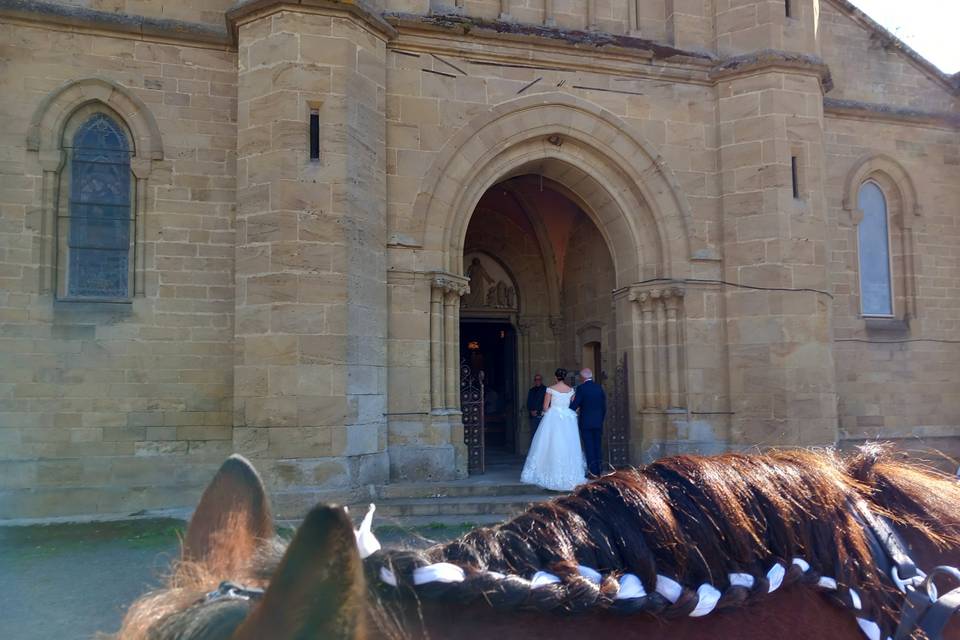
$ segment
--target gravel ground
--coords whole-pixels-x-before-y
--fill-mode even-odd
[[[159,585],[171,559],[177,556],[184,522],[172,519],[142,519],[112,522],[13,527],[0,527],[0,575],[3,579],[3,612],[0,616],[0,640],[65,640],[94,638],[98,632],[116,632],[126,608],[137,596]],[[470,527],[429,525],[410,530],[393,527],[376,528],[376,533],[385,546],[426,546],[429,542],[452,539]]]

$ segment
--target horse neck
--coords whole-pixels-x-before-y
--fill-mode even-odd
[[[412,603],[404,610],[405,625],[411,639],[432,638],[456,638],[460,640],[580,640],[591,637],[628,638],[643,638],[647,640],[715,640],[719,638],[736,638],[744,640],[768,640],[772,637],[782,640],[814,638],[825,640],[862,640],[863,636],[850,613],[834,605],[808,588],[798,584],[781,590],[751,606],[731,610],[708,619],[684,618],[668,621],[647,616],[620,616],[606,612],[586,613],[572,616],[557,612],[498,611],[482,603],[461,606],[423,600],[419,605]]]

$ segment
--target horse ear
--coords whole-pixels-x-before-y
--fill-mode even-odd
[[[189,561],[232,565],[234,561],[242,561],[239,555],[250,552],[264,540],[272,538],[275,534],[269,500],[262,481],[250,462],[236,453],[226,460],[205,490],[189,524],[183,546],[183,559]],[[220,566],[220,570],[229,570],[232,566]],[[236,553],[227,552],[232,548]]]
[[[343,508],[329,506],[317,506],[309,513],[297,532],[273,577],[263,599],[233,636],[231,640],[249,640],[268,637],[283,640],[298,638],[323,638],[331,640],[352,640],[363,637],[363,607],[365,587],[362,566],[351,522]]]

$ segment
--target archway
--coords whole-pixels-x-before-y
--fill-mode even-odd
[[[416,260],[427,269],[431,278],[430,371],[431,406],[434,425],[450,415],[451,444],[460,448],[457,460],[466,461],[467,451],[458,427],[461,295],[470,289],[464,257],[470,249],[470,225],[483,198],[495,187],[502,187],[529,210],[531,194],[517,191],[517,180],[543,180],[551,190],[575,206],[597,237],[593,245],[602,247],[611,264],[610,283],[604,285],[609,316],[604,321],[564,322],[562,293],[546,285],[540,293],[550,309],[548,325],[557,334],[551,344],[566,345],[569,364],[577,365],[584,352],[578,340],[610,353],[610,364],[626,362],[630,382],[630,405],[622,412],[635,437],[661,428],[668,410],[682,406],[685,381],[682,353],[683,329],[682,311],[683,281],[692,275],[691,255],[709,255],[705,247],[691,244],[689,207],[660,156],[623,121],[595,105],[566,94],[543,94],[507,101],[476,117],[448,141],[423,180],[411,216],[397,226],[398,237],[409,237],[417,247]],[[549,267],[543,256],[551,252],[541,218],[528,236],[539,242],[541,262]],[[555,346],[554,362],[561,362],[561,347]],[[640,461],[640,436],[632,457]],[[519,298],[527,303],[521,287]]]
[[[543,401],[531,387],[535,375],[541,376],[546,385],[552,384],[555,368],[564,367],[572,373],[585,366],[596,370],[597,380],[606,385],[616,350],[614,299],[615,273],[608,242],[590,216],[568,194],[570,190],[539,173],[512,176],[490,187],[480,199],[468,223],[463,243],[463,273],[468,277],[470,291],[460,299],[460,358],[478,374],[483,370],[486,393],[482,425],[466,424],[468,442],[484,442],[485,466],[518,465],[539,422],[538,406]]]

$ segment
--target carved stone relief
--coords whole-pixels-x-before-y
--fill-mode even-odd
[[[500,264],[483,253],[473,252],[464,255],[465,274],[469,281],[469,292],[461,298],[461,307],[466,308],[483,308],[516,310],[518,306],[517,289],[511,277]]]

